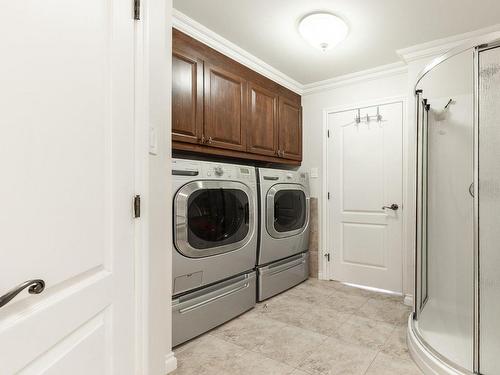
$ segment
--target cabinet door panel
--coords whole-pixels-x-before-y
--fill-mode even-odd
[[[249,152],[265,155],[269,155],[273,156],[277,154],[278,142],[278,95],[255,84],[249,84],[249,97],[247,131],[247,148]]]
[[[246,149],[245,115],[246,109],[246,81],[240,77],[215,66],[205,65],[205,112],[204,135],[210,146],[243,151]]]
[[[281,151],[281,156],[287,159],[298,160],[302,160],[302,107],[285,98],[280,97],[279,126],[279,148]]]
[[[183,53],[174,50],[172,60],[172,140],[192,143],[198,143],[202,133],[203,119],[203,61],[192,58]]]

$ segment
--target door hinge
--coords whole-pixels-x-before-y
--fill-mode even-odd
[[[330,197],[330,192],[328,192],[327,194],[327,198],[329,201]]]
[[[328,263],[329,261],[330,263],[330,253],[327,253],[323,255],[327,258]]]
[[[327,130],[327,137],[330,138],[330,130]]]
[[[136,195],[134,198],[134,218],[140,218],[141,212],[141,199],[140,195]]]
[[[140,20],[140,0],[134,0],[134,20]]]

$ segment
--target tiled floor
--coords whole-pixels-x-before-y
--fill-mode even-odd
[[[421,374],[409,356],[405,340],[405,325],[410,309],[402,304],[398,298],[349,287],[339,283],[310,279],[304,283],[278,296],[257,305],[254,309],[206,334],[177,348],[175,353],[179,363],[175,375],[207,374],[228,375],[260,375],[319,375],[328,374],[351,375]]]

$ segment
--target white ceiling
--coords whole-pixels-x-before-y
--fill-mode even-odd
[[[399,61],[395,50],[418,44],[459,34],[500,23],[500,0],[174,0],[174,8],[239,46],[300,83],[306,84]],[[319,10],[327,10],[340,16],[349,23],[350,31],[347,39],[331,51],[324,53],[308,45],[297,32],[297,21],[305,14]]]

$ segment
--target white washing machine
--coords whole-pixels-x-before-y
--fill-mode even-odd
[[[257,267],[258,277],[258,300],[262,301],[287,289],[307,279],[309,275],[308,249],[309,245],[310,198],[309,179],[307,173],[284,170],[258,168],[260,207],[260,235]]]
[[[173,346],[177,345],[215,327],[253,307],[256,299],[256,277],[254,269],[256,263],[258,216],[256,171],[254,167],[191,160],[175,159],[172,166],[173,182],[173,307]]]

